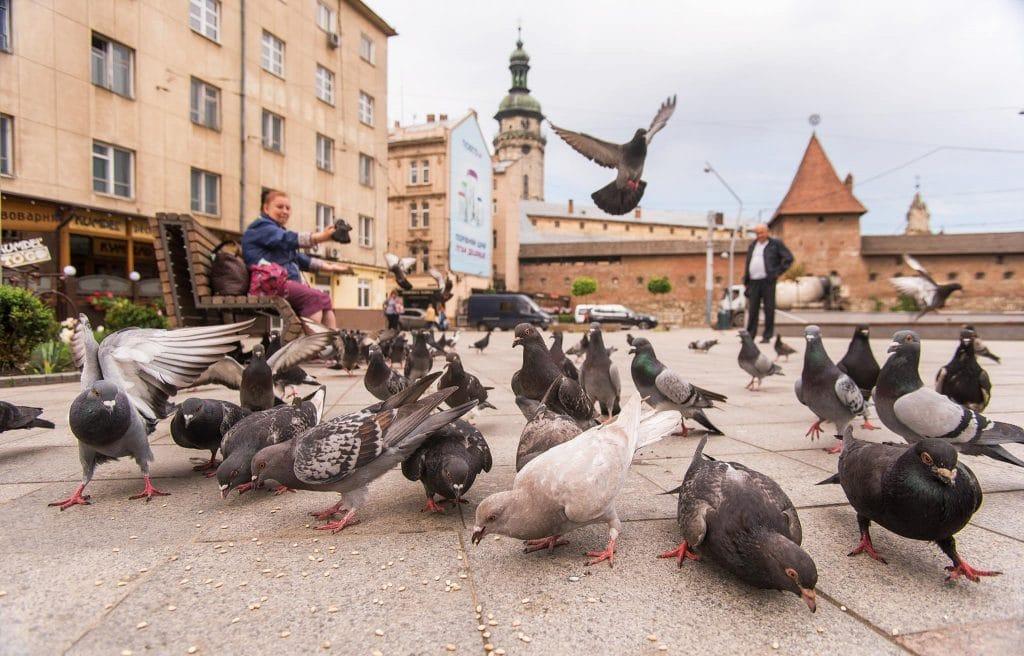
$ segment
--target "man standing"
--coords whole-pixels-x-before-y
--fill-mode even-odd
[[[756,337],[761,303],[764,302],[765,328],[761,342],[765,343],[769,342],[774,332],[775,292],[777,278],[791,266],[794,258],[782,241],[769,237],[768,226],[764,224],[759,224],[754,227],[756,239],[750,246],[747,253],[744,277],[745,295],[748,299],[748,312],[747,331],[752,339]]]

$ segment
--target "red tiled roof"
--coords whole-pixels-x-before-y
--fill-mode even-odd
[[[802,160],[787,193],[773,216],[773,220],[781,215],[817,214],[851,214],[860,215],[868,211],[854,196],[851,189],[840,180],[823,149],[816,135],[812,134]]]

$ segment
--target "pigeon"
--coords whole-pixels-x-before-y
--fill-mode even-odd
[[[739,366],[752,377],[749,383],[745,386],[747,390],[756,391],[754,385],[756,380],[759,391],[763,378],[772,375],[784,375],[782,369],[776,364],[772,362],[762,353],[746,330],[740,330],[738,334],[742,342],[738,357]]]
[[[369,347],[369,360],[364,378],[364,386],[376,399],[385,400],[409,386],[410,380],[406,377],[392,369],[385,361],[379,346],[375,344]]]
[[[540,400],[556,380],[561,378],[555,391],[550,397],[549,406],[559,413],[565,414],[578,421],[587,420],[593,417],[593,401],[586,393],[578,381],[568,376],[553,362],[538,330],[528,323],[521,323],[515,327],[513,346],[523,346],[523,367],[513,374],[511,382],[512,391],[517,396],[524,396],[531,399]]]
[[[602,415],[609,418],[620,412],[621,383],[617,367],[611,361],[604,345],[602,332],[599,324],[592,323],[589,332],[589,342],[586,353],[586,358],[580,369],[580,381],[587,395],[597,402]]]
[[[974,344],[974,349],[976,356],[985,357],[994,361],[999,365],[1001,362],[1001,358],[989,350],[978,335],[977,331],[972,324],[968,324],[964,325],[964,329],[970,330],[975,333]]]
[[[376,411],[363,410],[335,417],[301,434],[291,443],[282,443],[267,447],[253,458],[256,485],[262,487],[269,479],[293,489],[340,492],[343,497],[336,505],[320,513],[322,517],[345,510],[344,518],[316,527],[336,533],[359,522],[354,516],[369,497],[369,484],[409,456],[432,434],[471,410],[475,402],[431,414],[454,390],[446,388],[413,402]]]
[[[242,419],[227,432],[221,444],[223,460],[216,472],[222,498],[226,498],[232,489],[237,488],[240,495],[253,488],[251,464],[254,455],[266,446],[289,441],[304,431],[318,424],[322,418],[326,393],[326,387],[320,387],[299,403],[276,406],[268,410],[255,412]]]
[[[632,338],[630,353],[635,355],[630,368],[632,378],[636,388],[651,406],[658,410],[677,410],[682,417],[693,419],[706,428],[709,433],[722,435],[722,431],[713,425],[703,412],[703,408],[714,408],[714,402],[727,402],[727,396],[692,385],[658,360],[652,345],[646,338]],[[685,437],[688,433],[685,422],[681,420],[681,432]]]
[[[600,166],[617,169],[617,176],[614,181],[593,193],[591,197],[599,208],[610,214],[621,215],[633,210],[640,202],[646,187],[646,182],[641,179],[649,145],[654,135],[665,126],[676,108],[676,97],[672,96],[663,103],[647,129],[637,129],[632,139],[623,145],[613,144],[582,133],[575,132],[551,125],[552,129],[572,148]]]
[[[774,349],[777,354],[775,360],[776,363],[780,357],[785,357],[787,362],[789,361],[789,356],[798,352],[794,348],[784,343],[781,339],[781,335],[777,335],[774,344]]]
[[[461,405],[471,400],[476,400],[478,409],[486,408],[497,409],[494,405],[487,401],[488,391],[495,388],[484,386],[476,376],[465,371],[460,356],[453,352],[446,355],[447,365],[438,383],[439,388],[456,387],[456,391],[449,396],[445,402],[450,407]]]
[[[411,380],[415,380],[430,372],[433,365],[432,361],[432,357],[427,344],[427,333],[424,331],[419,331],[414,334],[414,341],[406,359],[404,371],[405,376]]]
[[[230,356],[225,356],[208,368],[193,385],[218,384],[240,391],[240,406],[252,411],[265,410],[275,405],[275,398],[284,398],[288,396],[286,386],[300,384],[320,384],[304,373],[297,365],[318,356],[333,341],[335,333],[331,331],[306,335],[293,340],[265,358],[265,348],[259,344],[254,347],[251,361],[244,366]]]
[[[979,413],[962,406],[932,389],[924,387],[919,375],[920,339],[914,331],[904,330],[895,333],[888,352],[892,354],[882,367],[875,392],[875,404],[878,415],[885,426],[912,444],[931,437],[949,442],[961,453],[972,455],[983,455],[1024,468],[1024,462],[1002,447],[1003,443],[1024,443],[1024,429],[1015,425],[990,420]]]
[[[586,333],[584,333],[579,342],[565,351],[566,356],[581,357],[585,354],[588,338]]]
[[[406,274],[412,270],[416,263],[416,259],[412,257],[401,258],[392,253],[385,253],[385,260],[387,268],[393,275],[397,284],[404,290],[408,291],[413,289],[412,283],[407,279]]]
[[[866,406],[870,399],[877,380],[880,369],[871,349],[869,340],[870,328],[867,324],[861,324],[856,327],[847,352],[837,365],[838,369],[854,380],[861,392]],[[865,409],[863,428],[868,429],[877,429],[870,422]]]
[[[563,364],[568,358],[563,351],[563,343],[564,335],[563,331],[556,331],[551,336],[552,343],[549,349],[549,353],[553,361],[561,368]]]
[[[212,477],[219,463],[216,459],[216,454],[225,435],[231,427],[251,412],[230,402],[210,399],[188,398],[179,406],[170,424],[170,433],[175,443],[184,448],[211,451],[210,461],[195,465],[193,471],[206,472],[207,477]]]
[[[961,332],[960,342],[952,360],[938,371],[935,384],[935,390],[971,410],[981,413],[987,406],[991,397],[991,383],[987,372],[979,365],[975,356],[975,340],[973,331],[965,329]]]
[[[405,336],[401,333],[389,341],[387,355],[392,366],[403,363],[408,355],[409,349]]]
[[[873,546],[869,530],[872,521],[901,536],[915,540],[934,541],[952,561],[946,581],[964,577],[976,583],[981,576],[995,576],[1001,573],[975,569],[962,559],[957,550],[954,536],[965,526],[981,505],[983,498],[982,489],[972,470],[958,460],[958,454],[952,443],[942,439],[926,438],[908,446],[873,443],[856,439],[849,428],[844,432],[844,448],[838,464],[838,473],[819,484],[839,483],[856,513],[861,540],[849,556],[865,553],[879,562],[887,563]]]
[[[360,355],[358,338],[353,331],[343,331],[339,336],[341,343],[341,347],[336,356],[335,362],[329,366],[330,369],[339,370],[345,370],[350,376],[354,370],[359,368]]]
[[[805,338],[807,342],[801,376],[796,380],[794,388],[797,399],[814,413],[817,418],[805,435],[815,439],[821,436],[821,423],[827,421],[836,425],[836,437],[841,440],[844,429],[855,417],[866,413],[866,404],[858,386],[849,376],[839,370],[829,357],[821,340],[820,327],[812,325],[805,328]],[[841,443],[833,449],[829,449],[831,453],[838,453],[842,448]]]
[[[403,461],[401,467],[403,475],[410,481],[421,481],[428,499],[424,511],[443,513],[443,508],[434,501],[435,495],[442,497],[442,502],[466,503],[464,497],[481,471],[490,472],[493,463],[490,449],[481,432],[466,420],[458,419],[437,430],[410,456]],[[445,388],[443,380],[438,383],[441,388]],[[445,402],[451,405],[451,396]]]
[[[435,305],[444,305],[454,297],[453,286],[454,282],[450,276],[442,273],[436,269],[430,268],[427,273],[437,282],[438,287],[438,291],[432,293],[431,302]]]
[[[154,431],[157,423],[171,414],[175,408],[168,400],[180,389],[191,386],[197,377],[213,363],[238,345],[241,335],[253,324],[253,320],[225,325],[185,328],[174,330],[127,328],[109,334],[100,346],[95,340],[89,320],[82,314],[71,341],[71,348],[76,365],[81,369],[81,392],[72,402],[69,414],[69,426],[77,440],[83,472],[82,482],[69,498],[50,503],[62,511],[75,505],[89,504],[89,497],[81,494],[94,475],[96,464],[132,455],[143,473],[144,491],[129,498],[149,500],[155,496],[166,496],[152,485],[148,468],[154,457],[147,436]]]
[[[585,430],[599,424],[596,420],[591,420],[584,426],[567,416],[551,410],[546,404],[547,398],[557,387],[557,380],[549,389],[544,398],[539,402],[516,396],[516,401],[528,420],[521,433],[517,449],[516,466],[517,473],[534,458],[552,447],[572,439]]]
[[[700,353],[708,353],[712,347],[718,344],[718,339],[703,339],[690,342],[688,346],[689,349]]]
[[[35,407],[14,405],[0,400],[0,432],[5,432],[9,430],[39,428],[55,428],[55,424],[39,417],[45,409]]]
[[[921,309],[915,317],[915,321],[921,318],[925,313],[945,307],[948,298],[952,293],[963,289],[962,284],[956,283],[938,284],[918,261],[908,254],[903,254],[903,261],[919,275],[915,276],[903,276],[890,279],[890,283],[901,293],[914,299]]]
[[[486,349],[490,342],[491,332],[492,334],[493,329],[488,329],[483,338],[475,342],[471,346],[471,348],[477,349],[480,354]]]
[[[594,523],[608,523],[609,541],[604,551],[587,552],[592,559],[586,564],[593,565],[606,560],[613,566],[616,541],[622,526],[615,508],[615,501],[625,482],[630,464],[636,451],[674,432],[680,426],[677,412],[653,412],[643,418],[640,394],[634,393],[623,405],[622,411],[614,420],[591,429],[564,443],[554,446],[531,460],[515,477],[512,489],[487,496],[477,507],[471,542],[478,545],[487,531],[527,541],[526,551],[549,550],[566,543],[560,536],[574,529]]]
[[[709,436],[704,436],[698,446],[681,485],[669,493],[678,493],[677,521],[682,530],[683,540],[676,549],[660,554],[659,558],[675,558],[680,568],[687,559],[698,560],[706,554],[741,580],[757,588],[788,591],[800,597],[813,613],[816,609],[817,568],[813,560],[801,547],[802,527],[794,505],[778,484],[768,476],[738,463],[714,460],[702,454]]]

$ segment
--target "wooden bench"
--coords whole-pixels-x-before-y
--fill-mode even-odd
[[[256,324],[266,332],[275,329],[279,330],[282,342],[287,342],[303,334],[302,322],[285,299],[277,296],[231,296],[214,294],[211,285],[211,271],[214,250],[221,241],[212,232],[201,225],[189,214],[158,213],[151,221],[156,237],[154,245],[168,320],[172,328],[229,323],[255,316],[260,320]]]

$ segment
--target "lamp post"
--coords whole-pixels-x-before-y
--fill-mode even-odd
[[[730,322],[733,306],[732,291],[732,287],[734,279],[734,261],[736,237],[737,230],[742,229],[742,221],[743,201],[713,166],[709,162],[705,162],[704,172],[713,174],[723,185],[736,200],[739,205],[735,224],[732,230],[729,249],[728,282],[726,297],[730,314]]]
[[[129,273],[129,279],[131,282],[131,294],[133,302],[137,302],[137,284],[141,279],[141,274],[134,270]]]

